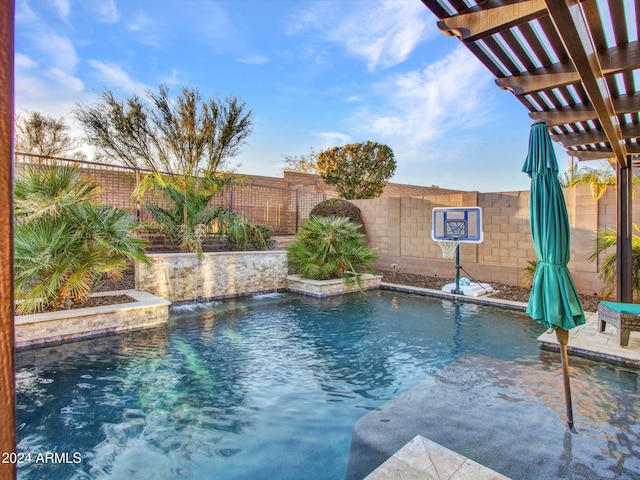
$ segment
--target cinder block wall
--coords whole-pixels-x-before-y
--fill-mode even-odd
[[[400,271],[453,278],[455,273],[454,260],[443,260],[440,248],[431,238],[431,212],[434,207],[459,206],[480,206],[483,210],[484,243],[476,245],[463,245],[461,249],[461,264],[473,276],[479,280],[517,285],[523,282],[528,261],[536,259],[529,228],[529,191],[489,193],[463,192],[428,195],[421,198],[392,197],[353,201],[361,210],[366,226],[369,242],[377,251],[380,257],[376,265],[380,269],[391,270],[391,264],[397,264]],[[616,227],[616,189],[611,186],[598,202],[593,201],[588,184],[564,189],[571,231],[571,260],[569,267],[580,293],[591,294],[597,293],[602,286],[596,272],[604,256],[591,262],[589,258],[595,247],[596,230]],[[640,198],[637,194],[634,198],[634,223],[640,223]]]

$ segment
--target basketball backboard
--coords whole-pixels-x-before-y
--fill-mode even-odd
[[[479,207],[444,207],[440,208],[434,208],[432,214],[432,239],[435,241],[458,241],[461,243],[480,243],[483,241],[482,220],[482,209]]]

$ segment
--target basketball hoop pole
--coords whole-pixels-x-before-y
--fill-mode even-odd
[[[455,289],[454,293],[459,295],[463,292],[460,291],[460,271],[461,267],[460,262],[460,244],[456,245],[455,262],[456,271],[455,278]]]

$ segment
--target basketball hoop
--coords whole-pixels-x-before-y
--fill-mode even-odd
[[[443,258],[451,259],[455,257],[456,249],[460,243],[460,239],[454,239],[452,240],[438,240],[437,242],[442,250],[442,254]]]

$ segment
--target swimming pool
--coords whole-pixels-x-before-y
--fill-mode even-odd
[[[544,329],[524,315],[510,311],[382,291],[320,300],[293,294],[275,294],[173,310],[168,327],[22,352],[17,355],[18,452],[33,457],[19,465],[19,479],[131,478],[136,479],[343,479],[346,472],[352,429],[358,419],[419,382],[439,372],[464,355],[475,354],[520,365],[552,369],[558,366],[544,358],[535,339]],[[572,374],[591,396],[601,395],[624,415],[612,421],[608,412],[588,411],[589,436],[599,457],[589,471],[602,470],[611,477],[596,477],[558,474],[558,478],[626,478],[619,475],[640,465],[639,378],[636,370],[572,358]],[[35,455],[50,452],[58,453],[57,462],[37,463]]]

